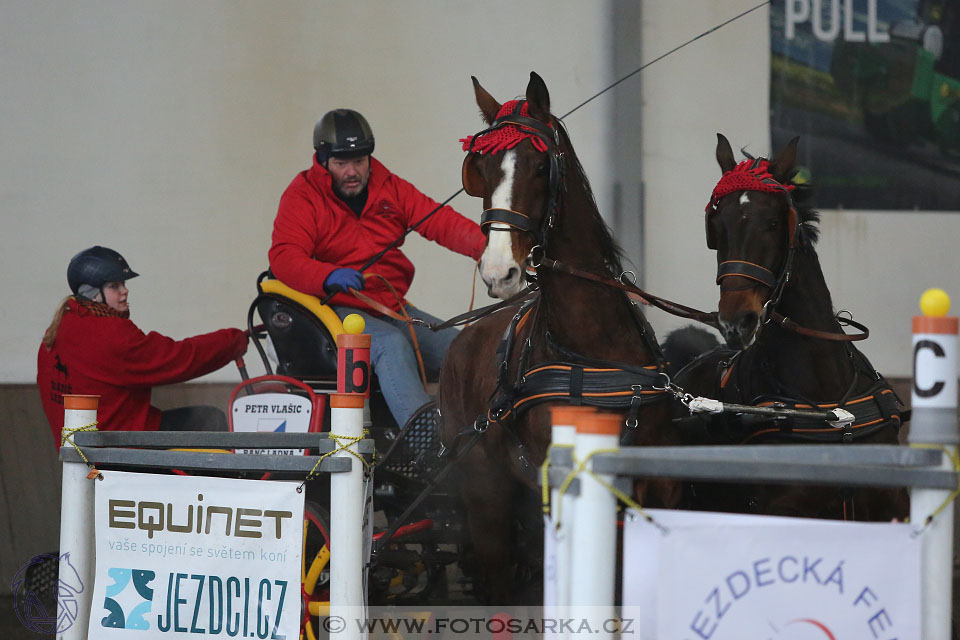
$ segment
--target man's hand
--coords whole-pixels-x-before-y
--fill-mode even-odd
[[[362,273],[358,270],[347,268],[340,268],[331,272],[327,277],[323,284],[324,289],[329,293],[333,293],[339,291],[346,293],[349,288],[360,290],[364,289],[364,278]]]

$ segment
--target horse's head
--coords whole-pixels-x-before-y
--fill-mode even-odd
[[[798,138],[794,138],[774,160],[749,158],[737,165],[729,141],[719,133],[716,156],[723,173],[706,208],[706,230],[708,247],[717,251],[718,270],[716,283],[720,286],[719,325],[729,347],[742,350],[753,344],[762,326],[777,303],[789,278],[794,252],[802,239],[796,209],[790,194],[794,187],[790,182],[796,158]]]
[[[480,225],[488,238],[481,260],[480,273],[492,296],[506,298],[520,291],[524,284],[524,264],[533,249],[544,242],[542,238],[551,223],[559,193],[560,156],[556,124],[551,116],[548,90],[541,77],[531,71],[525,99],[499,103],[482,87],[476,78],[472,78],[477,102],[488,128],[463,140],[464,150],[468,151],[462,170],[464,190],[469,194],[483,199],[484,211]]]

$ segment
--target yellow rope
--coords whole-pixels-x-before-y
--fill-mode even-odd
[[[77,444],[73,440],[73,434],[77,432],[86,432],[97,431],[97,427],[98,421],[80,427],[72,428],[63,428],[61,436],[61,446],[69,443],[77,451],[81,458],[91,471],[88,475],[88,479],[104,479],[99,470],[92,464]]]
[[[657,528],[663,533],[667,533],[667,529],[659,523],[632,498],[604,480],[591,470],[586,467],[594,455],[605,453],[619,453],[621,449],[615,448],[594,450],[582,461],[578,461],[574,456],[573,460],[574,468],[564,479],[558,489],[559,496],[565,494],[573,480],[582,472],[591,476],[602,486],[628,507],[634,510],[649,523]],[[562,500],[556,505],[557,523],[562,522]],[[541,470],[542,479],[547,477],[545,469],[549,462],[549,448],[548,451],[548,458]],[[560,446],[570,446],[568,445],[556,445]]]
[[[919,449],[934,449],[942,451],[952,464],[955,473],[960,474],[960,454],[956,451],[951,451],[947,446],[936,444],[922,444],[918,443],[908,445]],[[958,478],[958,488],[952,491],[940,506],[924,519],[922,526],[916,533],[920,534],[930,525],[935,517],[939,514],[952,502],[960,495],[960,478]]]
[[[369,435],[369,431],[364,429],[360,436],[349,436],[337,435],[332,432],[328,434],[328,438],[336,443],[337,447],[331,451],[319,457],[318,461],[304,479],[304,483],[316,477],[316,473],[323,461],[325,459],[341,451],[345,451],[362,462],[366,471],[372,470],[372,463],[368,462],[364,457],[357,452],[348,447],[358,443]]]
[[[548,447],[545,460],[540,469],[541,476],[542,506],[543,513],[548,516],[551,516],[550,492],[548,472],[552,457],[552,451],[556,448],[573,449],[573,445],[567,444],[555,444],[551,443]]]

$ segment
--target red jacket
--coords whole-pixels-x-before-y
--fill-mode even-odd
[[[269,261],[274,276],[296,290],[323,298],[326,294],[322,284],[333,270],[343,267],[358,269],[436,207],[437,203],[420,192],[413,185],[390,172],[383,164],[372,157],[366,205],[358,218],[333,192],[330,173],[314,160],[313,166],[297,175],[282,195],[274,225]],[[478,225],[448,206],[441,209],[416,230],[422,236],[477,261],[482,253],[485,239]],[[415,270],[413,264],[400,250],[401,244],[390,250],[366,271],[386,277],[403,299],[409,289]],[[379,279],[368,278],[364,294],[391,308],[398,308],[397,299]],[[331,299],[331,304],[371,309],[351,295],[339,293]]]
[[[160,423],[161,411],[150,405],[152,386],[186,381],[219,369],[246,352],[247,338],[239,329],[225,329],[177,341],[155,332],[144,334],[130,319],[97,316],[71,299],[60,323],[55,342],[51,351],[41,344],[38,354],[37,380],[44,408],[54,436],[56,448],[60,446],[64,417],[63,394],[100,395],[97,430],[156,431]]]

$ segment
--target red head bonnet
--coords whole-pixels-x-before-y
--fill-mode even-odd
[[[706,207],[706,212],[709,213],[716,208],[721,198],[737,191],[757,191],[777,193],[784,193],[793,207],[789,192],[796,188],[793,184],[784,185],[776,180],[769,171],[769,161],[761,158],[741,161],[733,170],[724,173],[712,192],[711,198]]]
[[[532,131],[514,124],[509,124],[486,132],[460,139],[463,150],[482,154],[487,153],[495,153],[513,148],[525,139],[529,139],[537,150],[541,152],[547,152],[547,144],[542,138]],[[495,120],[510,115],[519,115],[529,117],[528,104],[524,101],[518,114],[513,112],[519,100],[513,100],[503,104],[497,115]]]

